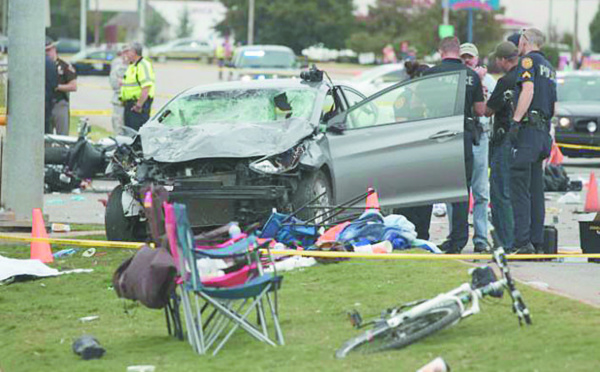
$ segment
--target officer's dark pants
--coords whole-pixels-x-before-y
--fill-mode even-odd
[[[45,133],[48,134],[52,133],[52,119],[51,121],[52,115],[52,110],[54,105],[52,99],[48,100],[45,100]]]
[[[469,204],[468,200],[463,202],[452,203],[451,222],[452,225],[450,234],[447,239],[453,251],[459,251],[466,246],[469,236],[468,224]],[[464,131],[464,138],[465,167],[467,184],[467,195],[470,195],[470,189],[473,170],[473,139],[471,131]]]
[[[492,207],[492,222],[495,232],[495,238],[500,246],[505,248],[512,249],[514,245],[514,221],[513,212],[510,195],[510,172],[512,145],[508,136],[505,136],[499,143],[495,143],[490,148],[490,167],[491,171],[490,178],[490,199]]]
[[[137,131],[141,128],[142,125],[146,123],[149,119],[151,107],[153,99],[149,97],[144,104],[140,113],[133,111],[132,109],[135,105],[137,101],[135,100],[125,101],[124,119],[124,125]]]
[[[517,142],[513,148],[510,179],[511,187],[511,196],[514,218],[514,236],[516,248],[522,247],[530,243],[537,247],[541,246],[543,242],[543,232],[545,213],[543,173],[542,160],[549,156],[551,147],[551,139],[549,134],[545,131],[528,125],[519,130]]]

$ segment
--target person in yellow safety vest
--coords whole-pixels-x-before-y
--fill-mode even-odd
[[[217,59],[217,61],[219,69],[219,80],[223,80],[223,68],[225,64],[225,47],[224,43],[222,44],[217,45],[215,52],[215,56]]]
[[[141,127],[149,118],[152,104],[155,93],[155,74],[151,62],[146,58],[142,57],[142,44],[135,42],[128,45],[122,52],[129,65],[123,78],[120,93],[120,99],[125,107],[124,112],[124,122],[125,126],[138,131]]]

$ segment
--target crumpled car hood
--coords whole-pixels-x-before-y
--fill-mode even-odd
[[[239,158],[269,156],[282,153],[289,149],[314,132],[315,127],[307,120],[298,118],[292,118],[285,120],[266,123],[208,123],[195,126],[177,127],[168,127],[155,121],[148,122],[140,129],[140,133],[145,158],[162,162],[173,163],[205,158]]]

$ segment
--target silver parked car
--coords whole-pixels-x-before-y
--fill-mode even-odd
[[[168,59],[198,59],[207,62],[214,57],[214,49],[207,41],[191,38],[175,39],[173,41],[150,48],[149,52],[149,56],[160,61],[164,61]]]
[[[307,67],[298,62],[293,50],[286,46],[270,45],[255,45],[251,46],[244,46],[235,50],[234,55],[230,64],[231,72],[230,80],[258,80],[274,78],[299,77],[301,67]]]
[[[463,147],[463,119],[465,92],[465,72],[455,72],[425,77],[392,86],[367,98],[352,88],[323,81],[323,72],[313,69],[303,73],[302,78],[223,83],[189,89],[171,100],[139,131],[141,148],[124,151],[125,157],[113,164],[112,172],[122,182],[110,196],[106,212],[107,237],[112,240],[133,240],[143,217],[143,193],[149,184],[166,186],[170,200],[187,203],[193,226],[213,226],[235,220],[246,223],[264,220],[274,207],[281,211],[291,211],[316,199],[315,208],[306,210],[302,218],[312,217],[319,212],[318,207],[346,201],[363,193],[372,185],[378,190],[382,207],[410,206],[441,201],[451,202],[466,199],[466,183]],[[139,159],[131,159],[137,152]]]

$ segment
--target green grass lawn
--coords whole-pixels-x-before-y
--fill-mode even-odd
[[[336,360],[332,354],[344,341],[357,333],[346,320],[345,311],[356,307],[365,315],[379,313],[382,309],[401,302],[430,297],[455,287],[468,280],[467,266],[458,262],[394,261],[354,261],[313,267],[286,273],[280,297],[281,322],[287,346],[275,348],[261,344],[239,330],[217,357],[195,355],[188,344],[167,336],[163,312],[128,304],[128,312],[124,311],[125,302],[117,297],[110,288],[112,272],[132,251],[111,249],[106,255],[89,259],[76,256],[57,261],[53,266],[61,269],[93,268],[92,274],[78,274],[8,285],[0,287],[0,371],[124,371],[128,365],[154,364],[158,371],[412,371],[441,355],[455,371],[589,371],[599,369],[598,336],[600,329],[600,310],[571,300],[520,286],[533,314],[534,326],[520,328],[507,299],[482,302],[481,313],[406,349],[369,355],[353,355],[343,360]],[[71,350],[71,341],[84,334],[95,335],[108,352],[101,360],[81,361]],[[0,246],[0,255],[24,258],[29,254],[26,247]],[[78,318],[99,314],[99,320],[82,324]]]

